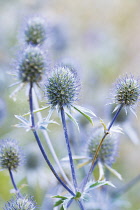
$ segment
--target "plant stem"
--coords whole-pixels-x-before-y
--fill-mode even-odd
[[[17,186],[16,185],[15,181],[14,180],[13,174],[10,168],[8,169],[11,181],[14,188],[18,196],[21,197],[21,195]]]
[[[61,166],[60,162],[56,154],[52,144],[50,140],[49,136],[46,130],[42,130],[42,132],[47,143],[49,149],[58,167],[60,171],[62,176],[63,176],[64,179],[72,190],[73,190],[73,187],[65,173],[62,167]],[[37,99],[36,94],[35,88],[33,88],[33,93],[34,105],[35,109],[38,109],[39,107]],[[39,121],[43,121],[43,120],[42,116],[40,112],[37,112],[37,116]]]
[[[121,104],[119,108],[113,118],[104,134],[98,147],[96,151],[93,159],[92,162],[91,166],[87,175],[85,179],[83,184],[82,191],[83,191],[91,175],[94,168],[95,163],[97,159],[98,155],[104,140],[109,133],[109,132],[115,121],[120,112],[123,107],[123,104]]]
[[[14,179],[11,169],[9,167],[8,171],[9,169],[9,172],[12,184],[13,184],[15,190],[18,191],[18,189],[14,180]]]
[[[71,195],[75,196],[75,195],[71,189],[70,190],[68,186],[67,188],[67,186],[60,178],[53,167],[49,160],[47,155],[45,151],[38,135],[35,128],[35,123],[33,111],[33,103],[32,92],[33,84],[31,81],[30,85],[29,94],[29,99],[30,111],[31,117],[32,127],[32,131],[39,147],[43,156],[49,167],[52,172],[56,178],[61,184]]]
[[[69,141],[67,129],[65,115],[64,109],[65,108],[61,107],[61,117],[63,126],[64,134],[66,142],[68,153],[70,164],[72,176],[73,182],[75,189],[76,193],[77,191],[77,187],[78,189],[76,177],[74,166],[74,165],[72,157],[72,151],[71,153],[70,143]]]

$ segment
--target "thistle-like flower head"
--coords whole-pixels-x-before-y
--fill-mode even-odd
[[[0,145],[0,165],[2,169],[10,169],[16,171],[19,166],[23,164],[24,160],[24,156],[22,151],[18,144],[15,140],[7,139],[5,140],[1,140]]]
[[[79,82],[75,73],[71,71],[68,67],[58,67],[52,71],[51,74],[48,79],[46,84],[45,85],[45,95],[47,96],[48,100],[52,107],[58,106],[58,108],[61,108],[63,106],[65,106],[70,107],[73,103],[73,102],[77,100],[79,92]]]
[[[36,203],[32,197],[30,196],[25,196],[21,197],[15,196],[17,197],[14,197],[9,201],[6,203],[4,208],[2,209],[5,210],[33,210],[38,209]]]
[[[99,152],[97,160],[104,164],[111,165],[115,162],[117,154],[118,154],[118,143],[116,139],[110,136],[107,136],[103,143]],[[98,127],[96,128],[95,128],[92,134],[89,139],[89,142],[87,147],[87,151],[88,157],[93,158],[98,147],[104,134],[104,131],[102,127]]]
[[[43,43],[46,39],[46,29],[45,20],[42,18],[38,16],[37,17],[33,17],[28,20],[27,23],[26,28],[25,26],[24,34],[25,42],[28,44],[34,45],[34,46],[39,44],[43,44]]]
[[[30,47],[26,48],[21,56],[20,61],[17,68],[18,72],[19,79],[23,82],[39,82],[42,78],[42,74],[44,73],[46,66],[45,56],[43,51],[40,48],[36,47],[28,46]]]
[[[117,80],[115,87],[115,103],[118,104],[124,105],[128,107],[128,106],[131,107],[136,104],[139,100],[140,94],[140,86],[137,79],[133,79],[135,78],[132,76],[130,76],[126,75],[126,76]]]

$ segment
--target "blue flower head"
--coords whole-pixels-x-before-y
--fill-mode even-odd
[[[19,63],[17,67],[18,74],[19,78],[22,82],[33,82],[37,83],[37,82],[41,81],[42,77],[42,75],[44,72],[46,68],[46,59],[44,53],[39,47],[34,47],[31,46],[27,47],[21,55]]]
[[[79,82],[77,78],[77,75],[67,67],[60,66],[60,67],[55,68],[51,73],[45,85],[45,95],[47,96],[48,100],[52,107],[54,107],[58,106],[58,108],[60,108],[64,106],[70,107],[78,98],[79,90]]]
[[[43,44],[47,37],[45,36],[47,35],[46,30],[46,26],[44,18],[37,16],[35,17],[33,17],[28,20],[24,30],[24,38],[26,43],[29,44],[36,46],[36,45]]]
[[[118,154],[118,141],[112,136],[108,135],[110,136],[107,136],[102,145],[98,155],[97,161],[99,161],[104,164],[111,165],[116,161],[116,158]],[[87,148],[87,153],[88,157],[92,158],[93,159],[97,149],[99,145],[104,134],[104,131],[102,127],[98,127],[94,129],[93,132],[89,138],[89,140]]]
[[[1,140],[0,145],[0,167],[3,169],[8,169],[16,171],[19,166],[23,164],[24,160],[24,156],[22,150],[19,146],[17,142],[15,140],[9,139],[5,139],[7,140]]]
[[[139,100],[140,96],[140,87],[139,83],[137,79],[134,79],[134,76],[131,75],[131,76],[126,75],[125,77],[118,79],[115,85],[115,95],[114,100],[115,104],[119,105],[124,105],[126,107],[131,107],[132,109],[132,106],[136,105]]]
[[[33,210],[38,209],[36,203],[32,197],[30,196],[24,196],[20,197],[16,196],[17,197],[14,197],[9,201],[6,203],[4,208],[2,209],[5,210]]]

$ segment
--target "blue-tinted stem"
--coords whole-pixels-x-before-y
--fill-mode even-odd
[[[70,146],[70,141],[69,141],[67,129],[65,115],[64,109],[65,108],[61,107],[61,115],[63,127],[64,133],[65,138],[67,147],[68,153],[70,164],[72,176],[73,182],[75,189],[76,192],[78,187],[77,184],[76,176],[75,172],[74,165],[72,157],[72,154]]]
[[[78,203],[81,209],[81,210],[85,210],[85,209],[81,201],[79,200],[78,199]]]
[[[17,187],[15,182],[14,179],[11,169],[9,167],[8,171],[9,169],[9,173],[11,181],[16,192],[19,197],[21,197],[21,195],[19,191],[18,187]]]
[[[108,127],[108,131],[109,131],[114,123],[120,112],[123,107],[123,104],[121,104],[119,108],[113,118]]]
[[[85,179],[83,184],[82,191],[84,191],[84,189],[88,181],[92,174],[94,167],[95,164],[100,150],[104,140],[109,133],[109,132],[115,121],[120,112],[123,107],[123,104],[121,104],[119,108],[113,118],[104,134],[104,136],[103,136],[101,141],[96,151],[93,159],[92,162],[91,166],[87,175]]]
[[[18,189],[14,180],[12,172],[10,168],[9,169],[8,168],[9,172],[12,184],[13,184],[15,190],[18,191]]]
[[[30,111],[31,116],[32,130],[35,138],[40,149],[42,154],[50,169],[56,178],[61,184],[71,195],[75,196],[75,195],[65,184],[60,178],[58,175],[50,162],[48,157],[45,151],[38,135],[35,128],[35,123],[33,110],[33,106],[32,91],[33,85],[34,84],[30,83],[29,95],[29,99]]]

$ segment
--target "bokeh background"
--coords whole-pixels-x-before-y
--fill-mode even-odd
[[[25,184],[29,185],[22,188],[23,192],[33,195],[40,206],[49,195],[54,193],[58,183],[55,180],[46,166],[34,142],[32,134],[22,129],[13,127],[18,122],[14,115],[21,115],[28,112],[28,97],[25,90],[21,90],[17,96],[17,100],[13,101],[9,96],[14,89],[14,87],[9,88],[10,85],[15,82],[14,78],[10,74],[11,70],[14,71],[14,61],[17,57],[18,52],[22,45],[21,40],[22,27],[27,18],[33,15],[43,15],[46,19],[46,27],[48,27],[48,37],[46,45],[46,49],[48,54],[48,59],[49,69],[54,64],[63,60],[72,62],[77,69],[81,82],[81,90],[80,97],[78,104],[92,109],[98,117],[102,118],[107,124],[109,120],[109,109],[105,105],[111,100],[109,92],[116,78],[126,73],[131,73],[138,77],[140,76],[139,68],[140,66],[140,26],[139,22],[140,18],[140,1],[134,0],[105,0],[107,1],[99,0],[28,0],[0,0],[0,12],[1,16],[0,21],[0,119],[0,138],[3,139],[8,137],[17,139],[24,148],[27,156],[31,155],[29,164],[20,169],[15,175],[18,186]],[[114,166],[123,176],[123,181],[116,183],[118,188],[126,184],[140,173],[140,144],[134,144],[137,139],[140,143],[139,121],[140,115],[138,106],[137,111],[138,118],[131,116],[128,121],[123,135],[120,136],[120,152],[119,157]],[[66,150],[61,151],[65,144],[61,126],[53,125],[49,127],[49,135],[60,159],[67,155]],[[128,203],[127,207],[121,207],[124,209],[136,210],[140,209],[140,184],[139,182],[122,197]],[[10,191],[12,187],[8,174],[5,170],[0,173],[0,207],[2,208],[4,202],[11,198],[12,195]],[[83,122],[80,118],[79,123],[84,124],[84,132],[80,135],[76,134],[77,138],[76,141],[79,146],[81,137],[87,140],[92,128],[87,122]],[[73,151],[80,156],[83,151],[80,146],[80,150]],[[44,99],[42,94],[40,105],[45,105]],[[56,114],[52,118],[59,122],[60,121]],[[47,115],[46,110],[43,115]]]

